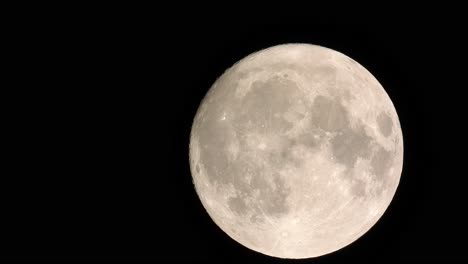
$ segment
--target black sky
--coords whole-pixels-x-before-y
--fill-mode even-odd
[[[400,117],[405,146],[403,175],[396,195],[384,216],[368,233],[346,248],[313,261],[305,260],[300,263],[324,263],[363,260],[446,260],[466,257],[464,238],[467,234],[463,214],[466,209],[464,180],[467,171],[461,169],[467,154],[463,149],[466,120],[462,77],[467,75],[463,62],[464,48],[457,36],[462,33],[457,27],[436,22],[428,23],[375,24],[371,23],[269,23],[231,26],[223,24],[190,22],[175,24],[119,21],[103,19],[92,23],[73,22],[58,25],[55,20],[23,25],[22,38],[15,40],[16,61],[9,69],[17,69],[4,108],[8,149],[2,181],[2,217],[5,221],[1,237],[0,259],[93,259],[176,260],[180,261],[282,263],[278,260],[246,249],[223,233],[211,220],[199,201],[192,184],[188,161],[188,147],[191,122],[200,101],[217,77],[238,60],[257,50],[284,43],[312,43],[335,49],[353,58],[369,70],[380,81],[392,100]]]

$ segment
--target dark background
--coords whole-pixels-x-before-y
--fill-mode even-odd
[[[461,169],[466,155],[463,145],[465,136],[464,95],[465,83],[458,81],[464,77],[463,48],[459,36],[463,31],[451,24],[421,21],[384,24],[367,23],[268,23],[231,26],[219,22],[197,23],[193,20],[177,24],[151,23],[136,16],[131,19],[96,19],[91,22],[82,16],[62,24],[62,19],[41,18],[40,23],[28,22],[21,25],[22,30],[14,32],[13,45],[8,51],[14,58],[9,67],[11,80],[3,108],[6,152],[1,187],[2,219],[0,257],[4,259],[81,259],[176,260],[185,261],[279,263],[283,261],[249,250],[231,239],[212,222],[195,193],[189,169],[188,148],[191,123],[201,99],[219,75],[238,60],[255,51],[282,43],[312,43],[335,49],[353,58],[375,75],[392,99],[400,118],[405,143],[404,166],[400,184],[394,199],[383,217],[371,230],[354,243],[336,252],[316,259],[297,261],[301,263],[367,260],[445,260],[466,258],[465,189],[466,170]]]

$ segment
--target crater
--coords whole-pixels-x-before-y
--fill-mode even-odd
[[[233,140],[231,135],[228,140],[222,129],[217,132],[214,129],[212,132],[200,137],[200,141],[202,146],[201,151],[200,159],[204,165],[209,180],[216,183],[221,192],[225,186],[232,186],[238,196],[229,199],[228,204],[229,208],[238,215],[244,215],[254,213],[261,215],[266,215],[274,217],[279,216],[288,212],[288,207],[286,199],[290,192],[278,173],[272,173],[270,164],[274,164],[268,158],[269,153],[260,151],[246,152],[241,150],[246,148],[246,143],[241,140],[239,146],[239,152],[243,154],[236,159],[229,159],[229,149],[225,147]],[[254,200],[257,205],[250,205],[246,200]]]
[[[392,132],[393,127],[393,123],[391,117],[390,119],[389,115],[384,112],[381,112],[377,117],[376,119],[380,133],[386,137],[390,136]]]

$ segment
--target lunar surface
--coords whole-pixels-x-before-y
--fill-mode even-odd
[[[348,245],[363,235],[377,222],[391,202],[399,183],[403,162],[403,138],[398,116],[391,100],[381,85],[364,67],[342,53],[319,46],[307,44],[288,44],[276,46],[251,54],[228,69],[213,85],[201,103],[193,122],[190,138],[190,167],[196,191],[205,209],[216,224],[233,239],[252,250],[268,255],[283,258],[309,258],[331,253]]]

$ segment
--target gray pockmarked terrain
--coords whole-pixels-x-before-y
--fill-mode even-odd
[[[399,182],[403,161],[403,140],[398,116],[390,99],[381,85],[366,69],[350,58],[336,51],[319,46],[304,44],[287,44],[273,47],[251,54],[226,71],[213,85],[203,100],[193,122],[190,141],[190,166],[196,191],[203,205],[216,224],[231,237],[246,247],[268,255],[284,258],[304,258],[320,256],[337,250],[353,242],[369,230],[380,218],[392,200]]]

